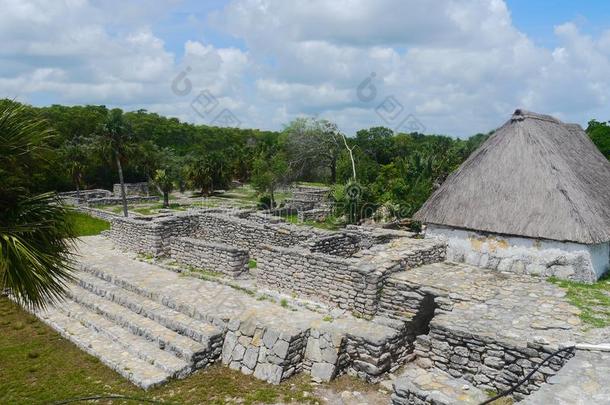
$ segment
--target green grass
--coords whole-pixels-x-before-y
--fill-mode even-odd
[[[97,218],[95,218],[84,213],[73,211],[68,214],[68,220],[73,222],[77,236],[84,236],[97,235],[101,233],[102,231],[110,229],[110,222]]]
[[[28,313],[3,296],[0,300],[0,404],[47,404],[67,399],[97,395],[121,395],[175,404],[243,404],[274,403],[317,404],[322,402],[311,394],[314,388],[309,384],[307,375],[300,375],[278,385],[272,385],[217,364],[181,380],[174,380],[162,386],[146,391],[138,388],[101,363],[98,359],[85,353]],[[134,404],[142,401],[107,400],[100,402],[107,404]]]
[[[185,210],[186,208],[177,203],[170,203],[168,207],[164,208],[162,203],[151,206],[135,207],[130,208],[130,211],[136,212],[143,215],[149,215],[156,214],[162,209]]]
[[[298,182],[297,184],[301,186],[321,187],[330,187],[330,185],[326,183],[320,182]]]
[[[283,297],[280,301],[280,305],[285,308],[289,307],[288,306],[288,300],[284,298]]]
[[[607,274],[594,284],[587,284],[563,280],[552,277],[547,280],[566,290],[566,296],[569,302],[581,310],[580,319],[586,324],[593,327],[600,328],[610,326],[610,274]]]
[[[323,222],[311,221],[299,221],[297,214],[291,214],[287,215],[282,216],[286,222],[291,223],[297,225],[304,225],[327,230],[336,230],[341,229],[343,225],[337,221],[333,216],[327,217]]]

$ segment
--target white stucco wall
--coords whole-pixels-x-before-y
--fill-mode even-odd
[[[609,270],[610,254],[610,243],[591,245],[499,235],[471,231],[434,225],[428,225],[426,231],[426,237],[445,237],[448,242],[447,260],[466,263],[477,266],[511,272],[538,275],[546,277],[555,276],[559,278],[585,282],[592,282],[596,280]]]

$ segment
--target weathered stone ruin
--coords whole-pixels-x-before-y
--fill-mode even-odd
[[[125,191],[126,196],[149,196],[149,184],[146,182],[139,182],[137,183],[124,183]],[[121,183],[117,183],[113,185],[113,192],[112,192],[114,196],[121,196]]]
[[[596,337],[581,335],[575,309],[561,300],[562,292],[555,286],[536,278],[503,274],[471,266],[446,262],[446,240],[439,238],[422,239],[409,232],[352,226],[336,232],[285,223],[279,218],[247,210],[202,209],[150,217],[112,218],[112,229],[81,246],[82,256],[76,284],[70,288],[70,300],[64,305],[37,314],[71,340],[137,384],[145,388],[188,375],[192,371],[218,361],[231,368],[275,384],[301,372],[309,373],[315,381],[327,381],[346,373],[373,383],[394,378],[394,404],[429,403],[454,403],[455,396],[487,397],[483,390],[503,390],[529,373],[543,357],[563,343],[577,338],[594,342]],[[513,395],[519,399],[537,390],[556,374],[573,354],[564,352],[539,371]],[[136,253],[156,260],[156,264],[133,260]],[[132,356],[120,358],[114,352],[127,350]],[[434,392],[439,385],[445,387],[443,396]],[[406,365],[398,379],[391,376]],[[256,268],[249,270],[248,261],[256,261]],[[280,306],[274,294],[284,298]],[[221,277],[210,280],[210,273]]]
[[[101,189],[81,190],[80,192],[72,191],[59,193],[60,198],[67,204],[81,208],[122,204],[120,184],[114,184],[113,191]],[[159,201],[159,197],[149,195],[148,183],[125,183],[126,197],[128,204],[135,204]]]
[[[298,186],[292,187],[292,197],[286,201],[286,208],[296,210],[299,221],[303,222],[308,221],[322,221],[331,214],[330,189],[326,187]]]

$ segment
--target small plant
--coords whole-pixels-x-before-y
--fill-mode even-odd
[[[280,305],[285,308],[289,307],[288,306],[288,300],[284,298],[283,297],[280,301]]]
[[[323,321],[328,322],[333,322],[334,318],[332,316],[328,315],[327,315],[323,317]]]
[[[250,259],[248,263],[248,267],[249,269],[253,269],[257,267],[257,261],[253,259]]]

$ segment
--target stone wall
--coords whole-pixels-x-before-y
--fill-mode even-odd
[[[469,231],[444,227],[433,225],[429,225],[425,235],[434,236],[441,236],[447,238],[448,244],[447,261],[462,262],[479,267],[521,274],[528,274],[546,277],[554,276],[558,278],[590,283],[595,281],[608,270],[610,258],[610,244],[588,245],[574,243],[506,236]]]
[[[380,287],[381,274],[372,266],[360,265],[358,261],[309,251],[303,248],[287,248],[266,245],[261,247],[261,253],[257,259],[257,282],[267,285],[275,289],[296,293],[302,296],[313,298],[362,315],[373,316],[376,311],[377,294]]]
[[[431,321],[429,334],[418,336],[415,343],[415,354],[420,358],[429,360],[431,365],[448,373],[454,377],[461,377],[480,388],[498,391],[505,391],[532,371],[534,367],[550,354],[551,350],[540,345],[530,343],[526,346],[511,345],[507,343],[495,341],[490,337],[474,335],[456,330],[450,330]],[[516,397],[520,398],[536,390],[561,368],[573,354],[562,352],[535,373],[531,379],[517,389]]]
[[[312,228],[280,223],[276,224],[266,223],[260,223],[224,214],[214,213],[204,213],[199,216],[198,226],[193,237],[195,237],[248,249],[252,257],[259,258],[258,252],[262,244],[285,247],[299,245],[322,233]]]
[[[331,215],[332,211],[330,208],[313,208],[308,210],[299,210],[297,216],[298,220],[301,222],[311,221],[320,222],[325,220]]]
[[[336,256],[349,257],[360,250],[360,239],[356,233],[333,233],[331,234],[319,236],[303,245],[312,252],[323,253]]]
[[[85,202],[89,206],[94,206],[117,205],[122,204],[122,197],[106,197],[102,198],[89,199]],[[145,203],[158,202],[160,197],[154,196],[148,196],[150,197],[142,196],[130,196],[126,198],[128,204],[134,204]]]
[[[175,237],[181,237],[192,234],[197,225],[197,217],[187,212],[171,215],[152,217],[120,217],[112,218],[111,223],[111,228],[106,234],[118,247],[140,253],[150,254],[156,256],[170,254],[171,240]]]
[[[236,277],[248,271],[249,254],[247,250],[237,248],[222,244],[204,241],[196,239],[180,237],[176,237],[171,239],[170,255],[173,259],[180,263],[186,264],[197,268],[221,272],[232,277]]]
[[[124,183],[125,188],[125,192],[127,196],[149,196],[149,186],[147,182],[141,182],[137,183]],[[121,196],[121,189],[120,184],[113,184],[113,194],[116,196]]]
[[[279,331],[262,325],[250,318],[243,319],[233,319],[229,323],[222,351],[222,363],[235,370],[240,370],[245,374],[252,374],[257,378],[273,384],[277,384],[293,375],[301,371],[307,338],[306,332],[300,331],[289,332],[285,330]]]
[[[63,192],[58,193],[58,195],[65,203],[73,205],[77,205],[82,203],[90,199],[105,198],[112,197],[112,193],[110,191],[102,189],[91,189],[89,190],[82,190],[79,192],[75,191]]]

